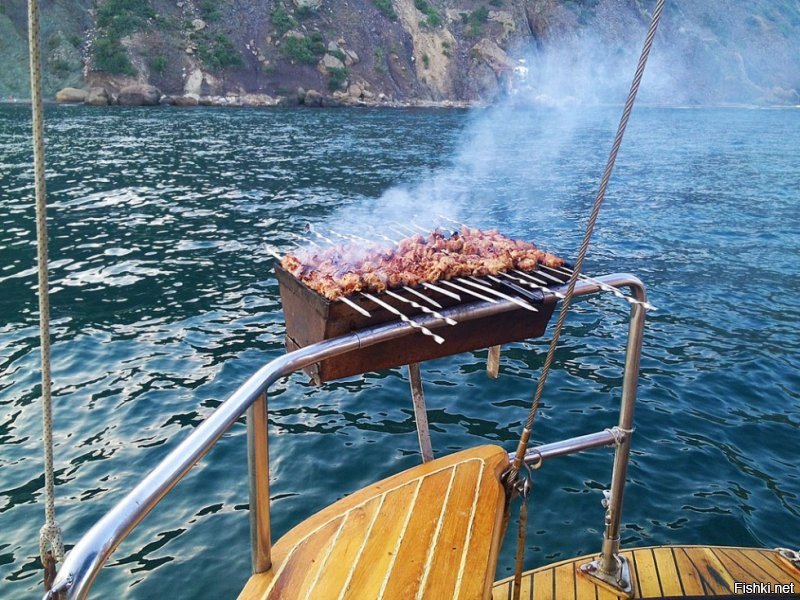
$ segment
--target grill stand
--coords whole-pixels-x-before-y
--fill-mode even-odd
[[[493,379],[497,379],[499,375],[501,349],[500,345],[490,346],[488,350],[487,363],[487,375]]]
[[[409,379],[411,391],[414,414],[419,442],[423,463],[433,460],[433,454],[432,445],[427,417],[427,412],[420,371],[420,367],[419,363],[410,363],[408,366]]]

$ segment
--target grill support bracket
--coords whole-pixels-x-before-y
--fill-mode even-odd
[[[423,462],[428,462],[434,459],[433,451],[427,416],[427,411],[419,363],[410,363],[408,366],[409,379],[415,420],[422,459]]]

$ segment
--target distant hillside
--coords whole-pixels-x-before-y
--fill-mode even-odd
[[[299,87],[358,101],[489,101],[509,92],[559,101],[558,96],[589,93],[602,100],[611,83],[629,79],[632,54],[638,52],[654,0],[42,0],[46,92],[52,96],[59,87],[101,85],[114,94],[122,86],[134,82],[151,83],[166,93],[217,96],[255,94],[294,98]],[[746,3],[729,0],[669,0],[656,48],[645,100],[668,103],[701,104],[737,103],[800,104],[800,0],[755,0]],[[25,0],[0,0],[0,97],[28,97]]]

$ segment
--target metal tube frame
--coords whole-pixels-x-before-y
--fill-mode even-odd
[[[618,429],[625,434],[625,439],[617,445],[613,467],[611,488],[603,504],[606,508],[604,533],[600,557],[580,567],[581,572],[609,586],[627,596],[633,596],[633,585],[628,561],[620,555],[620,529],[624,490],[628,468],[635,409],[647,300],[646,289],[640,281],[637,285],[629,284],[633,297],[639,302],[631,303],[629,328],[626,350],[622,395]]]
[[[254,572],[262,572],[270,567],[269,486],[267,423],[267,393],[272,384],[283,377],[312,364],[350,351],[413,334],[418,330],[404,322],[393,322],[314,344],[280,356],[262,367],[219,406],[83,536],[71,550],[56,576],[53,586],[43,598],[85,599],[104,562],[139,523],[215,444],[226,431],[247,411],[248,445]],[[623,389],[623,413],[620,420],[622,430],[631,430],[644,312],[641,306],[634,305]],[[612,489],[612,499],[616,505],[611,519],[607,519],[606,537],[611,540],[610,549],[618,549],[619,516],[629,449],[629,435],[626,441],[618,445]],[[442,311],[443,316],[462,322],[520,309],[514,302],[500,299],[497,303],[479,302],[464,304]],[[645,298],[643,282],[631,274],[621,273],[596,278],[600,282],[615,287],[630,287],[639,300]],[[578,282],[573,295],[582,296],[601,291],[599,283]],[[443,318],[419,318],[420,323],[432,329],[447,326]],[[541,446],[530,450],[544,458],[546,453]],[[555,301],[554,295],[545,293],[545,301]],[[553,450],[551,456],[567,453]],[[602,445],[599,439],[588,446]],[[634,366],[636,374],[627,373]]]

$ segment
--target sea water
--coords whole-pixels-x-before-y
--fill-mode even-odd
[[[397,222],[433,224],[439,214],[522,238],[574,260],[614,131],[620,108],[429,110],[96,109],[53,106],[46,113],[57,519],[70,546],[258,367],[283,353],[283,316],[266,242],[284,252],[294,250],[309,228],[396,236]],[[800,280],[800,110],[639,108],[634,113],[586,263],[589,273],[632,272],[644,281],[656,310],[648,315],[622,532],[622,546],[666,544],[796,545],[800,518],[798,440],[800,421]],[[41,592],[37,534],[44,519],[33,187],[27,107],[0,106],[0,596],[34,598]],[[420,462],[406,371],[394,369],[315,387],[300,373],[275,384],[269,403],[273,537],[350,492]],[[94,588],[99,597],[233,597],[250,574],[245,426],[242,419],[115,552]],[[439,455],[487,442],[514,449],[546,351],[547,337],[504,347],[500,379],[485,377],[486,350],[424,363],[422,368],[434,448]],[[577,302],[569,318],[533,434],[544,443],[613,426],[620,397],[629,305],[607,293]],[[526,567],[599,550],[603,523],[602,492],[610,483],[611,452],[599,450],[551,461],[534,474]],[[513,538],[503,549],[497,578],[512,574]]]

